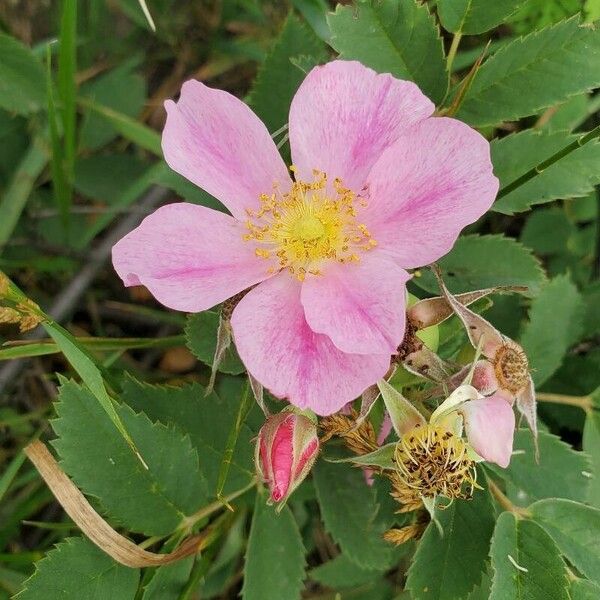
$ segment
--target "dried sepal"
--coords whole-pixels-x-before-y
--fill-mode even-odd
[[[400,528],[395,528],[388,530],[383,534],[383,538],[387,541],[397,546],[399,546],[411,540],[418,540],[423,534],[426,528],[426,524],[420,523],[416,523]]]
[[[411,323],[418,329],[423,329],[431,326],[440,324],[454,313],[454,309],[445,296],[439,296],[420,300],[407,309],[407,316]],[[476,301],[493,293],[510,291],[519,292],[524,292],[527,288],[520,286],[498,286],[454,295],[455,300],[464,306],[468,306]]]
[[[352,410],[349,416],[340,413],[336,413],[322,418],[319,423],[322,433],[321,441],[324,443],[335,436],[339,437],[343,440],[345,445],[355,454],[360,455],[364,455],[378,450],[377,437],[372,425],[368,420],[358,421],[356,411]]]

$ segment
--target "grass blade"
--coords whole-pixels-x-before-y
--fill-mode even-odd
[[[17,224],[35,183],[38,177],[46,166],[49,159],[49,150],[45,138],[39,134],[33,141],[29,149],[22,159],[5,191],[4,196],[0,201],[0,251],[10,238]]]
[[[124,114],[97,103],[88,98],[80,97],[78,100],[79,104],[94,111],[108,119],[121,135],[130,141],[154,154],[157,157],[162,158],[161,140],[159,134],[151,128],[136,120]]]
[[[147,467],[145,462],[141,456],[115,409],[113,402],[108,393],[100,370],[86,350],[80,347],[73,335],[57,323],[49,319],[41,323],[47,332],[54,340],[68,361],[75,370],[106,412],[115,426],[143,464]]]
[[[77,34],[77,0],[63,0],[59,40],[58,67],[58,88],[62,110],[64,161],[63,162],[68,193],[68,202],[70,206],[76,149],[76,103],[77,89],[76,78],[77,58],[76,54]],[[67,215],[69,206],[67,206]]]
[[[185,344],[185,335],[175,335],[156,339],[152,338],[108,338],[80,337],[74,339],[84,348],[89,351],[106,352],[123,351],[134,349],[161,348],[168,348]],[[7,344],[0,351],[0,360],[7,360],[55,354],[62,352],[54,340],[43,340],[41,341]]]
[[[57,207],[60,213],[63,227],[66,233],[68,231],[69,217],[69,212],[71,201],[71,191],[66,177],[65,168],[65,159],[61,142],[58,124],[58,116],[54,94],[52,74],[52,55],[50,43],[46,46],[47,54],[47,101],[50,141],[52,150],[50,160],[52,180],[52,185]]]

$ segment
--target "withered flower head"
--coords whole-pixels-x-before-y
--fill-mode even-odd
[[[417,426],[401,438],[396,446],[394,456],[399,481],[419,496],[429,498],[442,495],[450,499],[470,498],[476,485],[476,476],[475,463],[468,455],[467,443],[443,426],[427,424]]]
[[[355,454],[362,455],[370,453],[378,449],[377,438],[372,424],[366,419],[357,424],[358,414],[353,409],[349,416],[338,413],[322,418],[319,424],[323,434],[320,442],[325,442],[335,436],[340,437],[348,448]]]

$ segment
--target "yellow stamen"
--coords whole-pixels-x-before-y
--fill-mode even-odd
[[[247,209],[248,220],[243,240],[257,243],[255,253],[258,257],[272,261],[268,272],[286,269],[302,282],[308,275],[321,276],[320,262],[330,260],[341,263],[360,262],[360,252],[372,250],[377,244],[365,224],[357,222],[356,203],[363,208],[366,201],[344,186],[338,178],[330,185],[325,173],[315,170],[313,182],[294,181],[289,192],[283,194],[276,186],[271,194],[261,194],[260,199],[260,208],[255,211]],[[296,167],[291,167],[292,174],[296,172]]]

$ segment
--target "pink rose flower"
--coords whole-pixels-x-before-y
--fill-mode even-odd
[[[164,155],[170,167],[220,200],[231,214],[185,203],[163,206],[113,247],[113,264],[126,285],[145,285],[160,302],[173,309],[194,312],[206,310],[251,287],[236,307],[231,320],[236,348],[249,373],[275,395],[322,415],[334,413],[383,376],[404,334],[407,269],[425,265],[448,253],[462,228],[478,219],[493,203],[499,184],[493,174],[488,141],[470,127],[454,119],[432,117],[434,106],[413,83],[378,74],[357,62],[335,61],[310,71],[290,104],[289,136],[294,166],[292,179],[267,129],[244,103],[227,93],[191,80],[184,84],[179,101],[165,103],[168,115],[163,137]]]

